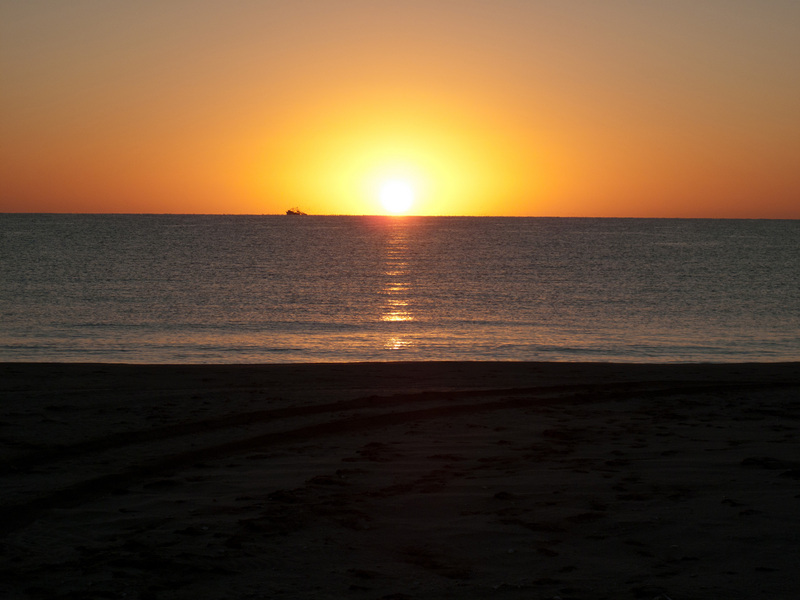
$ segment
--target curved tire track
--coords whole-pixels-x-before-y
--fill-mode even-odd
[[[0,535],[7,535],[35,521],[47,510],[76,507],[99,496],[129,487],[134,483],[201,462],[291,443],[382,428],[417,421],[439,419],[471,413],[532,407],[538,405],[592,402],[607,399],[652,398],[701,393],[796,386],[791,383],[769,382],[758,383],[748,382],[655,382],[651,381],[564,386],[445,392],[426,392],[388,396],[371,396],[320,405],[247,412],[218,418],[100,437],[63,447],[56,447],[22,456],[6,466],[4,475],[90,453],[101,452],[133,445],[141,445],[214,430],[222,430],[258,421],[274,423],[286,418],[335,413],[342,416],[322,422],[210,445],[127,466],[112,473],[81,481],[44,494],[29,501],[0,507]],[[437,405],[409,410],[391,411],[398,406],[419,405],[433,402]],[[357,411],[370,410],[375,414],[352,414]]]

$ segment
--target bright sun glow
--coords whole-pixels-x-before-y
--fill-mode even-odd
[[[411,183],[402,179],[393,179],[384,181],[380,186],[379,191],[379,199],[384,208],[389,212],[393,214],[402,214],[407,212],[413,204],[415,197],[415,190]]]
[[[525,197],[523,183],[531,181],[529,160],[521,161],[511,150],[514,146],[504,134],[497,136],[480,124],[484,120],[470,113],[465,116],[453,110],[450,102],[442,106],[434,101],[429,110],[423,97],[412,111],[401,104],[382,105],[380,96],[371,104],[363,105],[348,98],[343,99],[341,114],[315,116],[311,110],[303,122],[292,126],[286,138],[269,142],[267,153],[259,155],[253,166],[258,167],[262,185],[260,197],[276,198],[275,212],[284,212],[288,206],[296,205],[312,214],[395,215],[476,215],[514,212]],[[272,166],[264,170],[266,159]]]

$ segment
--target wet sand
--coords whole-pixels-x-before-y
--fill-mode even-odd
[[[129,599],[294,598],[414,599],[418,598],[633,599],[800,598],[800,364],[664,365],[549,363],[441,363],[180,366],[33,364],[0,364],[0,598],[124,598]]]

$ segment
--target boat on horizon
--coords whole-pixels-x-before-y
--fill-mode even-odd
[[[306,215],[308,214],[302,211],[297,207],[292,207],[294,208],[291,208],[286,211],[286,215],[290,215],[294,216],[301,215]]]

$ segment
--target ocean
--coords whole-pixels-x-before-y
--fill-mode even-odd
[[[0,219],[0,361],[166,363],[257,363],[442,360],[673,362],[800,361],[800,221],[746,220],[445,217],[106,215],[1,214]]]

